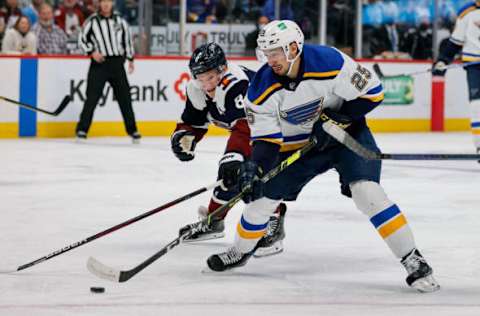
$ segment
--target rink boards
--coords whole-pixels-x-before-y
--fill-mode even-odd
[[[86,83],[89,61],[86,57],[40,57],[23,58],[12,56],[0,57],[0,95],[53,111],[65,95],[71,95],[72,101],[62,114],[57,117],[34,113],[0,101],[0,137],[5,138],[28,136],[49,137],[72,137],[85,97]],[[144,136],[165,136],[170,134],[182,112],[185,101],[185,87],[190,78],[187,65],[188,59],[183,57],[148,57],[135,60],[136,70],[129,78],[134,109],[140,131]],[[376,131],[394,132],[411,131],[429,131],[431,114],[431,75],[427,73],[408,79],[411,86],[407,102],[402,104],[401,98],[392,104],[385,104],[369,114],[369,125]],[[449,71],[446,78],[445,103],[445,131],[468,130],[468,104],[465,72],[461,69]],[[95,114],[90,136],[117,136],[126,135],[118,106],[113,97],[111,87],[107,85]],[[431,65],[425,62],[396,62],[379,62],[384,73],[388,75],[413,72],[428,69]],[[232,58],[231,60],[252,69],[257,69],[260,65],[257,61],[247,58]],[[390,92],[395,91],[402,81],[388,82]],[[375,61],[362,59],[362,64],[370,68]],[[226,132],[216,128],[211,128],[210,134],[222,134]]]

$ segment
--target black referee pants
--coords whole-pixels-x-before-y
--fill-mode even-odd
[[[137,131],[137,128],[131,100],[130,87],[124,67],[124,63],[125,59],[121,57],[107,57],[103,63],[98,63],[92,59],[88,73],[87,83],[86,100],[80,116],[80,120],[77,125],[76,131],[83,131],[87,133],[91,125],[93,117],[94,111],[101,96],[106,83],[110,83],[113,93],[119,104],[127,133],[130,135]]]

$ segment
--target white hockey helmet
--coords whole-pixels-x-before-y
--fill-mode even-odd
[[[302,51],[304,43],[304,35],[301,29],[294,21],[286,20],[274,20],[266,25],[259,33],[257,40],[258,49],[261,51],[269,50],[281,47],[288,59],[290,51],[290,45],[293,41],[297,44],[299,52],[297,56],[298,57]]]

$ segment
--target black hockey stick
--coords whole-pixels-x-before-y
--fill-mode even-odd
[[[480,160],[480,154],[392,154],[375,152],[368,149],[363,146],[344,130],[336,125],[335,125],[330,122],[326,122],[322,126],[326,133],[327,133],[339,142],[361,157],[370,160]]]
[[[374,71],[380,79],[389,78],[394,78],[408,76],[413,76],[432,72],[432,68],[425,70],[408,73],[393,75],[384,75],[383,71],[381,69],[379,64],[375,63],[372,67]],[[480,64],[480,60],[475,62],[463,63],[456,64],[452,64],[445,67],[445,70],[453,69],[462,67],[466,67]]]
[[[1,96],[0,95],[0,100],[2,100],[15,104],[19,106],[33,111],[37,111],[46,114],[54,116],[57,116],[64,110],[71,100],[71,97],[67,94],[63,99],[60,104],[55,111],[52,112],[23,103],[20,102],[12,99]]]
[[[191,229],[173,240],[160,250],[153,255],[130,270],[118,270],[104,264],[92,257],[89,258],[87,262],[87,267],[90,272],[100,278],[115,282],[126,282],[175,247],[181,244],[185,239],[198,232],[211,221],[212,217],[229,208],[233,207],[236,203],[240,201],[244,194],[250,188],[247,188],[239,193],[225,204],[218,208],[204,220],[193,224]],[[261,180],[264,184],[284,170],[312,149],[316,144],[316,140],[314,139],[303,147],[295,152],[266,174]]]
[[[126,221],[109,228],[80,241],[78,241],[62,248],[31,262],[25,264],[18,267],[15,271],[19,271],[30,267],[50,259],[66,252],[90,242],[106,235],[143,219],[182,202],[194,197],[215,187],[221,184],[221,180],[220,180],[212,184],[194,191],[176,199],[154,209],[139,215]],[[13,270],[8,272],[14,272]]]

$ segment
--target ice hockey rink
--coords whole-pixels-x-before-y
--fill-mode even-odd
[[[180,227],[195,220],[197,206],[208,203],[211,193],[206,193],[57,257],[20,272],[0,275],[0,315],[243,315],[480,315],[480,193],[480,164],[472,161],[407,162],[384,161],[382,182],[390,198],[399,204],[413,229],[418,246],[431,265],[442,288],[437,293],[419,294],[405,284],[406,272],[381,239],[366,217],[357,211],[352,201],[341,196],[336,173],[331,171],[315,179],[304,189],[297,202],[287,204],[285,251],[279,255],[261,259],[252,258],[245,267],[221,274],[203,273],[207,256],[226,248],[233,239],[234,228],[244,204],[240,203],[227,216],[225,239],[178,246],[126,283],[113,283],[99,279],[86,270],[86,261],[90,255],[115,268],[132,268],[176,238]],[[12,269],[163,204],[215,181],[217,162],[223,150],[225,138],[209,137],[198,145],[195,161],[180,163],[171,152],[168,138],[143,138],[141,145],[134,145],[126,138],[93,138],[80,145],[73,139],[32,139],[0,140],[0,270]],[[474,153],[468,133],[420,133],[416,134],[377,134],[377,140],[384,153]],[[107,290],[102,295],[89,292],[91,286],[103,286]]]

